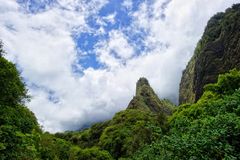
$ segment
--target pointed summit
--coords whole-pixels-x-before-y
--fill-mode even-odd
[[[138,81],[137,83],[137,87],[144,86],[142,85],[146,85],[150,86],[148,81],[145,77],[141,77]]]
[[[139,109],[149,111],[156,113],[160,113],[161,112],[167,115],[170,115],[172,112],[172,106],[174,106],[172,103],[167,100],[160,100],[151,87],[147,79],[143,77],[139,79],[136,85],[136,94],[130,102],[127,108],[128,109]]]
[[[136,95],[140,95],[141,93],[141,91],[142,87],[147,86],[151,88],[148,81],[145,77],[141,77],[137,82],[136,89]]]

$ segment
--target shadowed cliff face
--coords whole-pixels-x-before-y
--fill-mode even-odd
[[[139,109],[153,112],[154,113],[163,113],[167,115],[170,115],[172,112],[173,104],[167,100],[160,100],[153,90],[149,84],[148,80],[145,78],[140,78],[137,83],[136,88],[136,94],[130,102],[127,108],[130,109]]]
[[[218,75],[227,72],[231,69],[236,68],[240,69],[240,4],[238,4],[227,10],[225,13],[219,13],[212,17],[209,21],[203,35],[201,39],[198,43],[193,56],[187,66],[183,73],[180,85],[179,102],[180,104],[185,103],[191,103],[195,102],[200,98],[203,93],[203,87],[207,84],[216,82]]]

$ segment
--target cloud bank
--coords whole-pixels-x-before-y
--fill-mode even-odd
[[[174,1],[166,0],[153,0],[149,1],[141,0],[124,0],[120,1],[110,0],[43,0],[39,1],[31,0],[0,0],[0,35],[5,45],[5,49],[8,53],[6,57],[17,65],[33,99],[27,105],[35,114],[45,130],[53,132],[78,129],[91,123],[111,118],[117,112],[125,108],[135,92],[135,84],[139,77],[147,77],[160,98],[168,98],[176,103],[178,96],[178,88],[182,72],[193,53],[195,47],[203,32],[207,22],[211,16],[218,12],[223,11],[234,3],[240,2],[235,0],[220,0],[216,1],[200,0],[187,1],[179,0]]]

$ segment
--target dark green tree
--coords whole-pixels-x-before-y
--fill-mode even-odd
[[[27,91],[24,84],[21,79],[19,73],[16,68],[15,65],[10,62],[4,58],[2,57],[0,57],[0,105],[2,105],[15,106],[16,104],[23,103],[26,98],[28,97],[27,95]]]

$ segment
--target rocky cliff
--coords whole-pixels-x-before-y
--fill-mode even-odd
[[[206,27],[203,35],[201,39],[198,43],[193,56],[187,66],[183,73],[180,85],[179,102],[180,104],[185,103],[192,103],[197,101],[201,96],[203,92],[203,88],[205,84],[216,82],[218,75],[226,72],[231,69],[236,68],[240,69],[240,3],[232,6],[233,7],[228,9],[223,13],[219,13],[212,17],[209,21]]]

